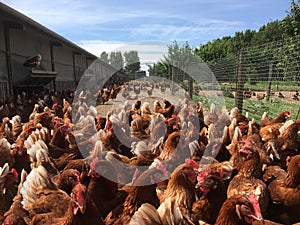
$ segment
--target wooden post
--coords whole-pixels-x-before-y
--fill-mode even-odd
[[[300,107],[299,107],[295,120],[297,120],[300,112]]]

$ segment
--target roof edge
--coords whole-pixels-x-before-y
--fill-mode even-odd
[[[22,23],[26,22],[23,24],[33,28],[41,31],[48,35],[53,39],[57,39],[64,43],[65,45],[69,47],[80,51],[86,54],[92,58],[97,59],[98,57],[79,46],[60,35],[51,30],[37,22],[9,6],[5,5],[4,3],[0,2],[0,11],[3,11],[10,15],[21,22]],[[5,16],[4,19],[5,21]]]

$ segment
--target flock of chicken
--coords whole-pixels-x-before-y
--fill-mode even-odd
[[[195,104],[186,98],[176,103],[164,99],[162,103],[157,99],[152,106],[138,99],[132,105],[128,101],[104,115],[98,115],[96,108],[88,103],[87,99],[91,92],[74,93],[66,98],[51,96],[52,106],[46,103],[44,96],[40,96],[28,117],[24,118],[17,114],[3,117],[0,129],[0,222],[5,225],[44,224],[81,225],[116,224],[156,225],[205,224],[230,225],[241,224],[300,224],[300,142],[299,138],[300,120],[294,121],[290,119],[291,113],[287,111],[270,120],[265,113],[260,121],[256,122],[241,114],[237,108],[229,110],[224,107],[217,109],[213,103],[209,110],[205,111],[200,102]]]

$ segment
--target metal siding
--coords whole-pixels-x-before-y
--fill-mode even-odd
[[[86,56],[84,55],[75,55],[75,70],[76,82],[79,82],[80,79],[85,72],[86,68]]]
[[[60,47],[54,46],[53,49],[54,60],[55,68],[57,73],[57,77],[56,80],[59,81],[74,81],[73,65],[72,52],[72,51],[65,47]]]
[[[7,72],[6,52],[5,47],[4,29],[4,25],[2,20],[0,20],[0,81],[8,81]]]
[[[51,59],[50,46],[50,42],[49,40],[44,38],[41,36],[39,36],[40,42],[40,46],[42,57],[42,65],[45,67],[47,71],[51,71],[52,70],[51,67]]]
[[[4,28],[3,19],[2,21],[0,17],[0,49],[1,53],[3,51],[5,51],[5,41],[4,32]]]
[[[68,89],[72,89],[74,90],[76,88],[75,83],[74,81],[56,81],[56,90],[60,91],[66,89],[64,90]]]
[[[27,59],[34,56],[38,54],[42,54],[42,59],[41,66],[46,70],[51,70],[50,55],[50,46],[49,41],[34,33],[30,30],[24,30],[10,29],[10,37],[11,57],[13,80],[14,83],[17,84],[21,82],[28,77],[31,69],[32,68],[24,67],[23,64]]]

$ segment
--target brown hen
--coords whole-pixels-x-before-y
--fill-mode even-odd
[[[300,154],[291,158],[291,160],[288,164],[287,173],[285,177],[281,176],[276,179],[269,184],[268,189],[270,193],[270,197],[275,205],[273,208],[271,215],[275,215],[275,220],[284,223],[295,223],[300,221],[299,206],[300,208]]]

